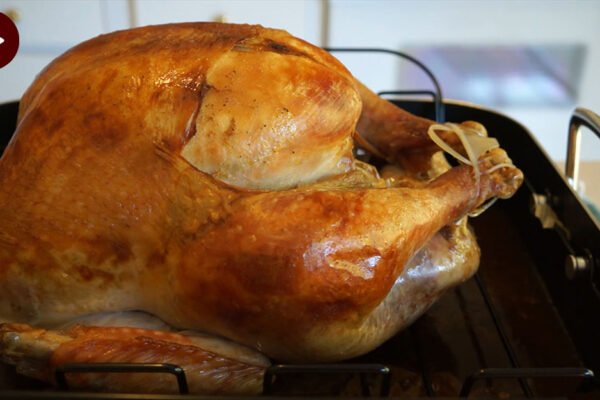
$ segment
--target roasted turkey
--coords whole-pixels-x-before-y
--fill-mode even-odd
[[[332,362],[367,353],[415,320],[445,291],[471,277],[479,263],[479,249],[465,217],[489,199],[510,197],[521,184],[522,175],[499,146],[489,146],[473,156],[469,138],[489,141],[482,126],[473,122],[439,125],[406,112],[377,96],[360,83],[330,54],[282,31],[247,25],[190,23],[145,27],[103,35],[76,46],[52,62],[38,76],[21,100],[16,131],[0,161],[0,324],[0,356],[23,374],[51,382],[56,365],[77,362],[167,362],[183,366],[193,393],[258,393],[269,360],[289,362]],[[148,379],[142,375],[71,374],[71,387],[119,391],[171,391],[176,389],[168,377]],[[354,142],[390,165],[379,170],[353,156]],[[437,145],[440,139],[464,161],[451,169]]]

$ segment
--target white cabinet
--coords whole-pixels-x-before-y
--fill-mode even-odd
[[[7,14],[15,15],[16,25],[19,31],[20,43],[18,52],[14,60],[6,66],[0,69],[0,102],[18,100],[36,76],[49,62],[69,48],[76,44],[100,34],[119,29],[127,28],[129,23],[126,0],[114,0],[110,1],[96,0],[79,1],[67,0],[0,0],[0,11]]]
[[[47,51],[63,50],[78,41],[92,37],[102,32],[102,10],[100,1],[60,1],[28,0],[24,1],[6,0],[0,0],[0,11],[5,12],[10,10],[17,14],[16,23],[20,36],[20,52]]]
[[[36,75],[46,65],[63,52],[76,44],[100,34],[136,26],[189,21],[222,21],[234,23],[261,24],[268,27],[284,29],[297,36],[317,44],[321,41],[322,29],[321,8],[323,4],[321,0],[288,0],[284,1],[268,0],[249,1],[245,0],[225,0],[221,1],[207,0],[190,1],[176,0],[170,1],[138,0],[0,0],[0,11],[6,13],[10,11],[19,15],[16,24],[20,34],[20,47],[15,59],[8,65],[0,70],[0,102],[10,101],[19,99]]]
[[[180,0],[165,1],[161,0],[134,0],[134,5],[136,25],[140,26],[156,24],[182,22],[212,21],[236,23],[260,24],[266,27],[282,29],[286,30],[292,34],[313,43],[319,43],[321,39],[321,10],[322,0],[286,0],[282,1],[270,0],[202,0],[198,1]]]

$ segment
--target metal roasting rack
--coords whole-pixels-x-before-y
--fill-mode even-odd
[[[526,178],[524,186],[513,199],[499,203],[472,222],[483,250],[481,268],[474,278],[450,292],[411,326],[371,353],[341,364],[297,365],[275,364],[265,371],[263,386],[264,397],[296,396],[321,398],[335,395],[345,397],[391,397],[433,398],[437,396],[501,398],[516,397],[537,398],[563,396],[586,399],[600,398],[600,387],[592,369],[600,368],[600,302],[591,273],[572,280],[565,278],[560,261],[574,252],[585,251],[592,266],[597,265],[600,252],[594,243],[600,243],[600,231],[585,216],[572,191],[524,127],[504,116],[485,109],[462,103],[443,100],[441,88],[433,73],[419,61],[404,53],[383,49],[330,48],[330,52],[384,53],[410,61],[425,72],[431,79],[434,90],[391,91],[379,92],[385,96],[396,96],[394,102],[413,113],[444,122],[447,114],[454,121],[473,119],[484,123],[492,135],[497,137],[518,166],[524,170]],[[9,371],[5,382],[13,378],[17,381],[0,388],[0,397],[8,399],[52,398],[145,399],[190,398],[184,370],[179,366],[168,364],[72,364],[59,366],[55,376],[60,390],[41,388]],[[176,377],[179,395],[146,395],[140,396],[110,393],[81,393],[68,390],[68,374],[87,373],[169,373]],[[561,224],[564,229],[543,229],[530,199],[541,194],[553,200],[552,205],[559,216],[574,215],[574,221]],[[0,105],[0,132],[6,143],[14,132],[18,102]],[[590,237],[573,243],[574,235],[565,235],[563,231],[572,232],[580,228]],[[431,96],[431,101],[397,99],[416,95]],[[508,237],[509,243],[498,242],[497,236]],[[305,388],[316,389],[317,393],[306,394]],[[324,386],[337,390],[321,393]],[[532,326],[523,326],[528,319]]]

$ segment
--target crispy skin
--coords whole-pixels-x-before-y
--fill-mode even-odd
[[[167,331],[116,327],[88,327],[77,324],[73,327],[57,330],[34,329],[26,324],[0,324],[0,352],[3,361],[15,365],[19,373],[54,384],[54,369],[61,364],[111,362],[142,363],[170,363],[181,366],[185,371],[191,393],[216,394],[260,394],[263,374],[269,362],[253,351],[222,339],[190,334],[183,335]],[[325,341],[314,342],[313,352],[323,352],[322,346],[332,345],[343,354],[361,353],[371,348],[373,341],[383,341],[422,313],[447,289],[469,278],[476,269],[479,261],[479,250],[464,218],[461,223],[442,228],[411,260],[396,281],[386,298],[353,330],[335,322],[319,333],[335,340],[333,344]],[[176,389],[175,380],[170,375],[160,374],[68,374],[69,386],[74,389],[140,393],[173,393]],[[126,314],[95,318],[95,322],[138,325],[143,316]],[[147,325],[157,325],[157,321],[150,320]],[[83,322],[95,323],[94,319]]]
[[[54,371],[57,365],[77,363],[170,363],[182,367],[186,374],[190,392],[210,394],[259,394],[262,389],[262,380],[268,361],[261,356],[239,346],[224,354],[210,348],[200,339],[175,333],[153,330],[116,327],[87,327],[79,325],[67,330],[48,331],[19,324],[3,324],[0,328],[0,347],[4,361],[14,363],[20,373],[49,382],[54,382]],[[118,373],[82,373],[67,375],[70,388],[102,391],[107,390],[120,393],[178,393],[175,377],[165,373]]]
[[[74,363],[124,362],[129,363],[170,363],[181,366],[184,370],[192,393],[215,394],[260,394],[264,370],[269,364],[259,353],[219,338],[189,333],[184,335],[161,330],[159,321],[151,320],[145,324],[160,326],[155,330],[117,327],[88,327],[78,324],[73,327],[57,330],[35,329],[27,325],[7,323],[0,325],[0,353],[3,361],[15,365],[19,373],[54,384],[54,370],[58,365]],[[324,353],[324,347],[332,346],[341,354],[358,354],[371,349],[373,343],[385,340],[421,314],[443,293],[453,286],[468,279],[476,270],[479,262],[479,249],[464,219],[461,223],[449,225],[433,236],[429,241],[408,263],[405,270],[397,279],[386,298],[364,319],[350,330],[344,322],[334,322],[322,328],[319,334],[329,339],[312,342],[311,352]],[[69,386],[74,389],[140,393],[171,393],[177,390],[173,377],[163,374],[69,374]],[[88,323],[109,323],[135,326],[146,320],[143,316],[117,313],[81,321]]]
[[[510,165],[482,175],[478,186],[472,167],[462,165],[415,185],[391,187],[351,157],[352,136],[361,112],[362,133],[381,153],[393,159],[403,159],[402,150],[385,148],[386,140],[429,149],[426,131],[429,121],[411,116],[368,92],[329,54],[283,32],[255,26],[211,24],[181,24],[142,28],[100,36],[65,53],[44,70],[22,99],[17,131],[0,162],[0,319],[48,329],[88,314],[142,309],[179,329],[191,329],[222,335],[277,359],[296,361],[332,361],[352,357],[370,350],[416,318],[445,290],[470,276],[478,263],[478,251],[470,232],[446,228],[490,197],[508,197],[521,185],[522,173]],[[481,170],[511,161],[502,149],[494,149],[479,160]],[[429,150],[418,155],[426,160],[413,173],[429,169]],[[431,268],[418,268],[409,261],[419,259]]]
[[[164,203],[129,203],[129,210],[153,210],[147,214],[124,214],[119,196],[124,190],[140,202],[156,201],[155,192],[147,189],[160,185],[140,178],[125,186],[99,185],[91,179],[84,185],[42,203],[54,215],[63,217],[49,219],[36,216],[35,223],[14,216],[33,217],[4,207],[2,216],[12,223],[9,230],[15,239],[14,244],[2,246],[2,314],[6,319],[48,326],[90,313],[134,309],[145,310],[178,327],[217,333],[262,350],[270,356],[286,359],[334,359],[352,356],[323,345],[323,353],[313,353],[314,341],[333,341],[337,335],[326,337],[317,333],[333,322],[343,321],[350,330],[385,298],[409,259],[439,230],[506,186],[498,182],[496,175],[483,177],[478,196],[470,167],[462,166],[451,170],[423,188],[328,190],[301,189],[250,194],[222,187],[205,175],[187,166],[172,184],[163,180],[161,190],[172,188],[171,201]],[[67,199],[91,191],[86,197],[112,207],[102,214],[84,213],[79,217]],[[130,249],[121,259],[115,247]],[[49,198],[48,192],[35,198]],[[85,224],[75,220],[85,216]]]
[[[80,158],[89,147],[113,151],[122,146],[126,157],[131,148],[150,138],[169,152],[180,155],[197,168],[227,183],[248,188],[281,189],[348,171],[351,167],[351,135],[361,110],[361,102],[351,76],[341,64],[326,53],[282,31],[267,29],[257,26],[195,23],[154,26],[104,35],[75,47],[49,65],[26,93],[21,103],[19,121],[25,131],[36,137],[49,136],[46,150],[38,143],[39,151],[52,152],[52,146],[69,145],[71,158]],[[74,126],[85,128],[84,134]]]

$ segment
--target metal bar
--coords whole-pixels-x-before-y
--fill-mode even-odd
[[[363,397],[369,397],[370,395],[370,390],[364,374],[358,374],[360,375],[361,391]]]
[[[427,95],[431,96],[434,101],[434,119],[438,122],[442,121],[443,118],[439,115],[441,107],[436,103],[437,96],[435,92],[427,90],[396,90],[392,91],[381,91],[377,93],[379,96],[390,95]]]
[[[486,287],[478,273],[475,274],[475,279],[491,316],[509,359],[512,367],[515,368],[520,368],[519,363],[506,334],[496,310],[492,302]],[[524,378],[519,378],[519,383],[526,397],[533,398],[534,395],[532,390]]]
[[[489,368],[480,370],[467,378],[459,394],[460,397],[468,397],[476,381],[482,379],[518,379],[520,380],[528,378],[559,378],[557,377],[573,378],[594,379],[594,374],[591,370],[583,368]]]
[[[354,53],[376,52],[390,54],[406,59],[418,66],[429,78],[434,86],[436,95],[434,97],[436,113],[436,122],[441,123],[445,121],[445,111],[443,101],[443,97],[441,88],[436,78],[429,68],[417,59],[403,52],[380,48],[325,48],[326,51],[333,52],[356,52]]]
[[[408,95],[423,94],[431,96],[434,99],[436,95],[435,92],[427,90],[393,90],[391,91],[382,91],[378,92],[379,97],[380,96],[387,95]]]
[[[68,385],[66,379],[66,373],[169,373],[175,375],[177,381],[180,394],[188,394],[189,390],[184,370],[178,366],[173,364],[127,363],[73,363],[61,365],[56,368],[55,374],[56,382],[61,390],[68,390]]]
[[[415,325],[413,324],[409,329],[412,339],[415,344],[415,349],[420,366],[423,385],[425,388],[428,397],[434,397],[435,391],[433,387],[431,378],[424,359],[422,347],[419,340],[419,335],[415,331]]]
[[[467,302],[463,293],[464,286],[458,286],[455,290],[456,298],[461,312],[465,322],[465,326],[468,334],[471,340],[479,365],[483,368],[487,368],[488,366],[486,361],[484,349],[482,348],[480,340],[480,336],[476,333],[475,328],[475,323],[471,317],[471,315],[468,310]]]
[[[591,111],[583,108],[577,108],[573,113],[570,121],[566,161],[566,166],[565,173],[571,185],[575,191],[578,189],[579,169],[580,159],[580,145],[581,139],[580,128],[582,125],[588,128],[600,138],[600,116],[599,116]]]
[[[382,375],[382,379],[379,397],[387,397],[390,392],[391,381],[390,374],[390,370],[387,366],[379,364],[328,364],[302,365],[274,365],[270,367],[265,371],[263,383],[263,394],[272,394],[273,378],[278,375],[308,373],[319,374],[323,373],[344,374],[375,374]]]

